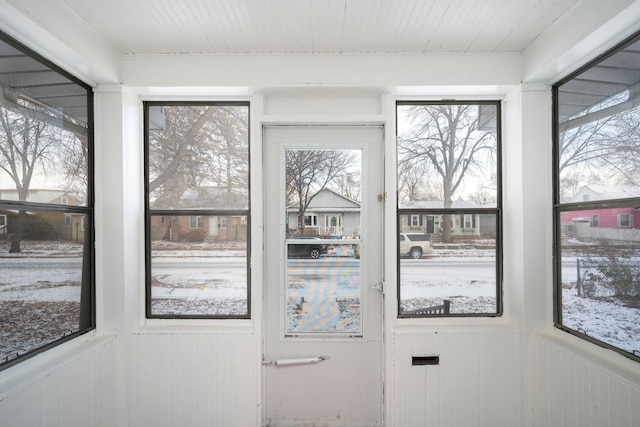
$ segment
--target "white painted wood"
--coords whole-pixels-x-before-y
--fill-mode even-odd
[[[308,425],[345,426],[369,426],[382,425],[383,414],[382,309],[382,295],[370,286],[381,280],[381,240],[380,231],[382,206],[376,200],[382,189],[382,150],[383,132],[381,127],[334,127],[311,126],[307,127],[267,127],[264,132],[265,178],[265,199],[270,201],[265,212],[265,222],[272,225],[265,230],[265,315],[264,360],[307,358],[317,356],[329,356],[318,364],[289,366],[264,365],[264,385],[265,423],[271,426]],[[362,290],[362,337],[325,336],[285,337],[283,316],[284,264],[286,260],[283,249],[284,224],[277,218],[284,218],[283,168],[281,160],[284,147],[315,148],[319,147],[358,148],[363,150],[362,165],[362,243],[360,279]]]
[[[101,35],[123,54],[223,53],[227,54],[250,53],[340,53],[519,52],[579,2],[575,0],[540,0],[532,1],[486,0],[479,2],[452,0],[336,0],[319,2],[311,0],[245,0],[212,2],[204,0],[159,1],[155,0],[112,0],[108,2],[88,2],[84,0],[8,0],[46,25],[45,10],[60,10],[67,14],[68,21],[90,27],[96,33]]]
[[[254,367],[260,364],[255,358],[254,345],[255,335],[245,333],[206,334],[190,333],[150,333],[134,335],[131,339],[128,368],[129,388],[129,425],[144,427],[165,426],[169,427],[230,426],[248,426],[255,425],[257,407],[255,399],[256,373]]]
[[[523,81],[534,83],[554,83],[630,36],[640,29],[640,2],[631,0],[613,0],[605,2],[598,0],[586,0],[580,2],[565,16],[559,19],[547,30],[522,51],[523,67]]]
[[[389,415],[393,426],[506,426],[521,426],[523,414],[522,397],[522,360],[520,351],[521,339],[518,331],[501,330],[456,331],[443,328],[436,331],[395,332],[393,336],[393,358],[392,362],[393,386],[390,397],[394,400],[394,413]],[[441,363],[436,366],[412,366],[412,356],[425,356],[438,355]]]
[[[613,364],[607,360],[579,350],[560,339],[547,336],[537,336],[536,340],[537,376],[536,397],[537,401],[534,407],[534,425],[555,426],[581,426],[590,427],[603,426],[632,427],[640,424],[640,373],[633,362],[625,363],[633,369],[620,368],[620,363]]]
[[[113,382],[116,369],[114,354],[116,344],[114,338],[105,338],[74,346],[72,342],[66,343],[64,351],[60,349],[39,355],[7,372],[0,374],[0,426],[15,427],[112,427],[116,410]],[[12,378],[10,373],[19,374]]]
[[[392,88],[397,86],[452,85],[467,85],[494,86],[519,84],[521,80],[521,59],[519,54],[442,54],[420,55],[360,54],[274,55],[140,55],[124,57],[122,62],[123,82],[128,86],[235,86],[256,88],[295,87]]]
[[[77,77],[92,85],[100,83],[116,83],[121,81],[120,68],[120,61],[121,55],[112,45],[84,23],[73,19],[75,25],[70,25],[69,11],[57,2],[46,2],[35,4],[29,0],[16,2],[8,0],[0,0],[0,28],[44,57],[52,61]]]

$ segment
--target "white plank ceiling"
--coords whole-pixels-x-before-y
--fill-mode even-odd
[[[38,15],[38,6],[59,7],[68,12],[69,20],[80,20],[97,32],[123,54],[186,54],[297,53],[394,53],[399,54],[444,53],[507,53],[520,52],[543,32],[553,26],[582,0],[7,0],[11,4],[44,23],[48,17]]]

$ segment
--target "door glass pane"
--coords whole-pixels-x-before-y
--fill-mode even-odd
[[[285,150],[286,211],[285,244],[286,252],[285,311],[285,335],[314,334],[333,334],[362,335],[362,296],[360,264],[361,228],[360,178],[362,153],[359,149],[292,149]]]

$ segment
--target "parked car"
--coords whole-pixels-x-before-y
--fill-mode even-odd
[[[420,259],[423,255],[432,253],[433,251],[430,236],[427,234],[419,234],[399,233],[399,244],[400,256],[408,256],[414,259]]]
[[[298,237],[295,237],[295,239],[303,239],[311,242],[307,243],[293,244],[292,243],[288,244],[288,258],[307,258],[318,259],[322,255],[327,254],[328,250],[328,246],[324,244],[313,242],[313,240],[320,240],[319,238],[310,236],[302,236]]]

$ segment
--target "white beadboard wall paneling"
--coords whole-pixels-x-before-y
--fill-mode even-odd
[[[56,360],[55,366],[32,376],[27,376],[25,380],[15,379],[0,384],[0,426],[15,427],[111,427],[115,426],[112,418],[116,410],[114,397],[115,357],[115,339],[110,338],[87,344],[87,348],[69,357],[67,361]],[[60,354],[56,359],[64,359],[64,355]],[[33,359],[24,363],[29,364]]]
[[[554,427],[599,427],[604,426],[631,427],[640,426],[640,373],[607,366],[609,362],[586,356],[575,349],[571,349],[565,344],[540,336],[537,340],[537,368],[536,383],[537,403],[534,409],[535,425]]]
[[[257,384],[255,367],[260,363],[256,358],[255,343],[256,337],[252,334],[207,334],[187,333],[181,334],[156,333],[152,334],[136,334],[131,337],[129,377],[130,403],[129,407],[130,425],[138,427],[160,427],[251,426],[256,423],[256,392]]]
[[[394,399],[393,427],[428,427],[432,426],[467,427],[475,426],[514,427],[523,425],[522,360],[520,352],[520,334],[514,331],[467,331],[453,332],[442,330],[437,332],[413,333],[394,333],[393,338],[393,391],[389,397]],[[412,366],[412,356],[425,356],[440,355],[439,366]]]

